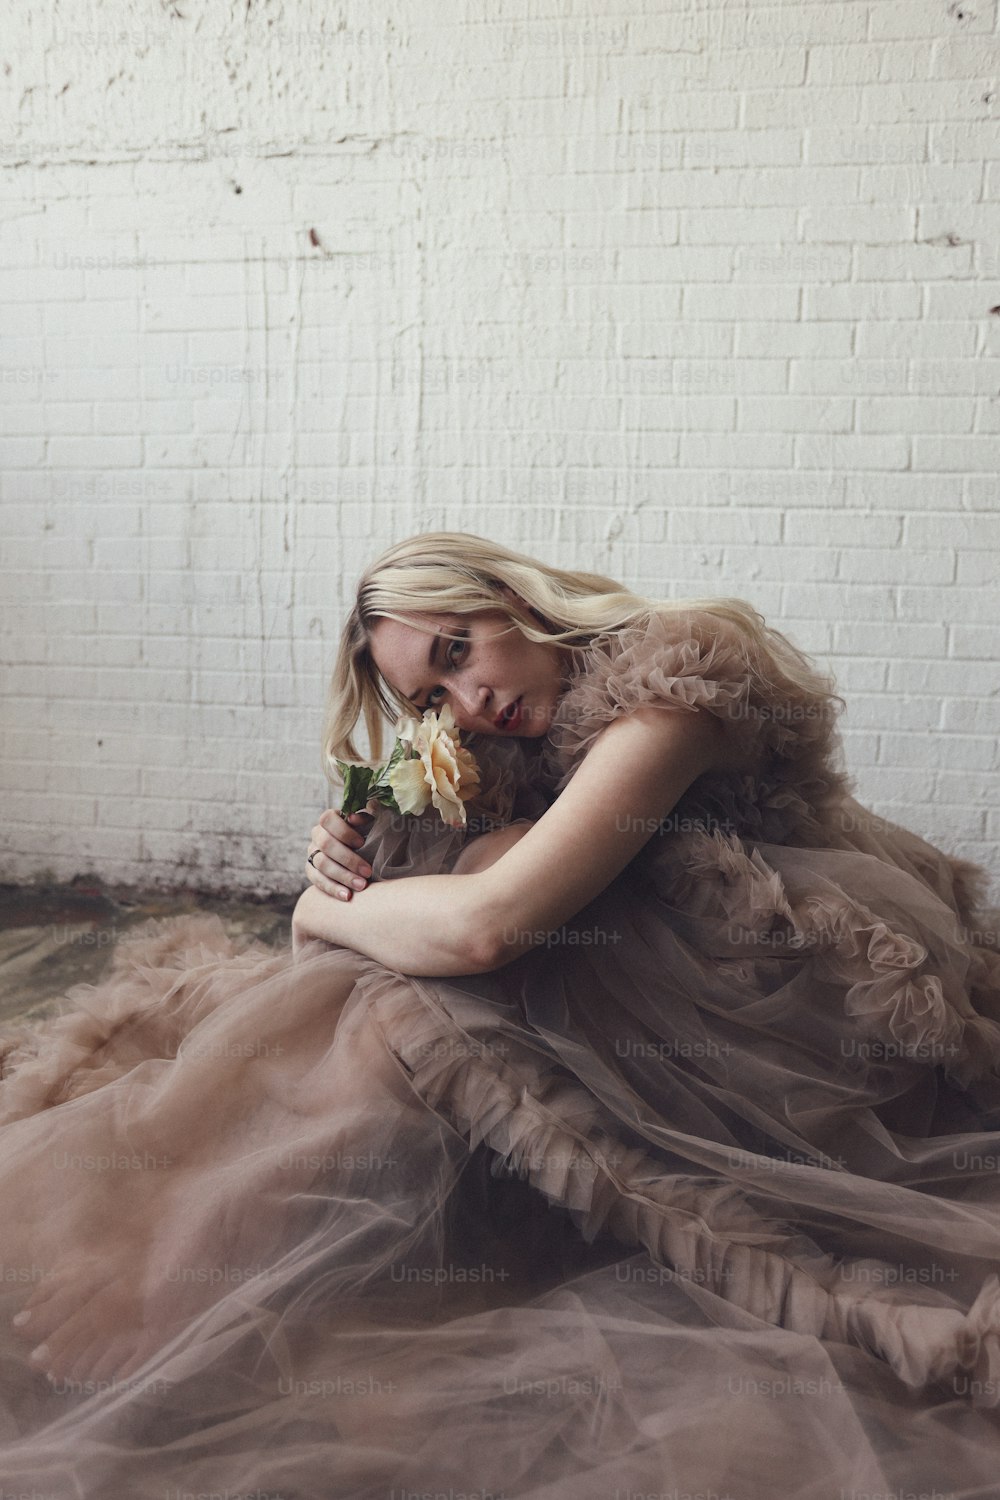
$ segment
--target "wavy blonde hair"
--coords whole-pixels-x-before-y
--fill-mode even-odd
[[[415,535],[388,548],[364,570],[342,632],[327,696],[322,737],[323,771],[331,785],[339,779],[333,761],[361,763],[363,759],[352,737],[359,718],[364,720],[374,761],[382,761],[385,720],[393,725],[400,714],[420,715],[420,708],[388,687],[372,659],[370,633],[378,618],[392,618],[420,628],[413,616],[498,610],[530,640],[573,649],[587,646],[597,637],[638,623],[655,611],[669,618],[697,611],[734,625],[748,640],[748,669],[786,691],[791,702],[835,697],[833,679],[818,672],[811,661],[747,602],[731,597],[671,601],[639,595],[604,575],[555,567],[472,533],[432,532]],[[530,607],[534,621],[501,591],[504,584]],[[755,659],[763,661],[764,672],[754,666]]]

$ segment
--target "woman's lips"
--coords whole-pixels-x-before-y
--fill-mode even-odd
[[[509,717],[504,717],[506,710],[499,716],[495,722],[495,727],[502,731],[517,728],[520,724],[522,713],[521,696],[515,702],[515,706],[513,714]]]

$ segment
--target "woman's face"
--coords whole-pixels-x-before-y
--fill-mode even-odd
[[[378,671],[393,690],[414,702],[421,711],[450,705],[459,731],[537,739],[547,732],[562,692],[567,653],[556,646],[528,640],[501,610],[485,610],[470,614],[440,613],[415,617],[421,629],[382,616],[371,629],[371,653]],[[519,708],[501,722],[500,715],[515,701]],[[455,641],[438,633],[443,629],[466,637]],[[433,665],[429,659],[432,646],[435,652]]]

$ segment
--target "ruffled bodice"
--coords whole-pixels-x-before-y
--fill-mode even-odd
[[[737,771],[705,773],[684,795],[664,831],[688,831],[691,825],[778,842],[822,842],[828,837],[831,812],[849,791],[836,724],[840,700],[817,683],[816,691],[806,691],[777,671],[764,650],[733,622],[703,610],[672,614],[653,612],[643,622],[597,638],[585,649],[574,651],[568,681],[543,747],[540,775],[556,793],[568,783],[598,733],[612,719],[649,705],[687,714],[704,708],[722,721],[743,762]],[[808,664],[776,631],[767,630],[781,650]]]

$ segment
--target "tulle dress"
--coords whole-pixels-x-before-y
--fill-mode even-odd
[[[788,694],[738,629],[697,612],[640,623],[575,651],[555,720],[542,743],[491,738],[474,744],[484,780],[465,831],[381,811],[364,848],[378,880],[461,869],[490,828],[543,815],[606,722],[643,704],[716,713],[746,752],[740,770],[698,779],[617,879],[572,920],[499,970],[455,978],[418,978],[316,939],[299,952],[231,941],[214,914],[153,921],[127,935],[102,981],[69,989],[57,1018],[0,1033],[0,1468],[5,1494],[180,1500],[185,1496],[508,1500],[808,1500],[995,1496],[1000,1486],[1000,936],[982,914],[986,874],[865,810],[851,794],[830,694]],[[38,1288],[53,1291],[40,1331],[78,1363],[50,1381],[10,1322]]]

